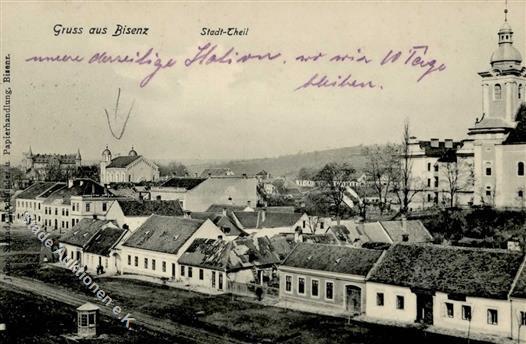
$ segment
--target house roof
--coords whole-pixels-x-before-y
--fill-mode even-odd
[[[122,211],[125,216],[149,216],[153,214],[159,215],[170,216],[183,216],[184,212],[178,200],[117,200],[118,203]]]
[[[226,176],[233,175],[233,171],[229,168],[205,168],[200,175],[200,177],[217,176]]]
[[[338,243],[332,235],[328,234],[312,234],[308,233],[310,234],[302,234],[303,242],[311,243],[326,244],[335,244],[337,245]]]
[[[263,217],[263,212],[241,212],[235,211],[231,213],[237,219],[244,229],[256,229],[269,228],[286,227],[290,227],[297,223],[304,214],[298,213],[266,212]]]
[[[64,185],[59,189],[55,190],[51,193],[46,192],[39,197],[45,197],[44,204],[55,204],[58,202],[61,204],[70,204],[70,200],[72,196],[100,195],[112,195],[109,191],[105,190],[103,186],[96,182],[90,179],[74,179],[72,186]]]
[[[372,271],[368,279],[369,281],[431,291],[438,291],[446,293],[491,298],[506,299],[519,268],[523,260],[522,254],[504,250],[469,248],[428,244],[415,244],[399,243],[392,246]]]
[[[115,223],[110,220],[104,220],[90,219],[86,218],[81,220],[67,232],[60,236],[59,241],[62,243],[68,244],[81,247],[86,247],[100,230],[105,226],[116,227]]]
[[[380,224],[395,243],[403,241],[403,235],[406,234],[408,235],[408,242],[412,242],[416,243],[421,242],[429,242],[434,239],[420,220],[406,220],[405,228],[404,230],[404,226],[403,221],[381,221]]]
[[[223,210],[236,211],[243,211],[249,206],[247,205],[243,205],[223,204],[211,204],[208,209],[205,210],[205,212],[221,213]]]
[[[60,186],[65,185],[63,184],[51,182],[37,182],[27,188],[21,192],[16,196],[16,199],[34,199],[48,189],[58,184]]]
[[[265,266],[279,264],[285,255],[292,250],[292,244],[285,241],[287,246],[287,252],[283,252],[283,246],[272,240],[266,237],[239,239],[229,242],[223,240],[207,239],[195,239],[178,261],[180,264],[230,271],[251,268],[255,266]],[[284,241],[284,238],[278,242]]]
[[[513,288],[510,294],[511,297],[524,298],[526,298],[526,270],[524,266],[523,266],[518,275],[516,283]]]
[[[126,167],[135,161],[141,158],[143,156],[138,155],[136,156],[123,156],[117,157],[112,159],[110,163],[106,168],[124,168]]]
[[[181,218],[170,216],[152,215],[139,227],[123,245],[129,247],[173,254],[177,254],[180,248],[201,226],[206,221],[202,220]]]
[[[208,179],[206,178],[197,178],[179,177],[175,177],[168,180],[161,185],[163,187],[169,187],[182,188],[188,190],[190,190],[194,188],[206,180]]]
[[[102,227],[98,232],[85,248],[85,252],[91,253],[104,256],[109,256],[112,248],[118,243],[127,230],[115,227]]]
[[[210,219],[216,226],[220,227],[226,236],[234,236],[236,237],[242,235],[249,235],[246,233],[235,224],[235,221],[232,221],[227,215],[219,214],[212,212],[191,212],[191,218],[203,220]]]
[[[321,244],[299,243],[289,256],[285,260],[281,265],[285,266],[313,270],[348,274],[366,276],[380,257],[383,251],[378,250],[374,250],[344,246],[329,245]]]

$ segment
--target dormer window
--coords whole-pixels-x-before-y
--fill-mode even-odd
[[[497,100],[501,100],[502,98],[502,89],[500,84],[495,84],[494,89],[494,99]]]

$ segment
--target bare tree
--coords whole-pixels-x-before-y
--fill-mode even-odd
[[[328,163],[316,174],[316,179],[320,184],[321,188],[325,191],[330,198],[335,208],[337,221],[339,221],[342,211],[342,205],[347,187],[350,180],[355,171],[351,166],[346,163]]]
[[[363,155],[367,156],[367,160],[365,168],[365,174],[371,182],[371,186],[373,191],[378,198],[378,206],[381,214],[386,209],[388,194],[392,190],[400,168],[400,162],[398,154],[400,147],[393,144],[386,144],[384,145],[377,145],[366,147],[362,150]]]
[[[415,195],[422,190],[421,186],[417,179],[413,177],[412,171],[413,161],[410,152],[410,138],[411,140],[409,120],[406,120],[404,125],[399,155],[400,159],[400,163],[398,166],[398,177],[394,186],[394,190],[400,203],[400,211],[403,215],[407,213],[411,202]]]
[[[452,208],[456,206],[457,199],[457,195],[461,192],[469,190],[473,185],[474,178],[472,165],[468,162],[464,160],[456,161],[442,162],[443,168],[441,168],[442,179],[445,181],[446,186],[445,193],[447,194],[449,202],[449,207]]]

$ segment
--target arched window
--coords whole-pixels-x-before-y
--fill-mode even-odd
[[[518,176],[524,176],[525,173],[524,162],[518,162],[517,167],[517,172]]]
[[[518,88],[518,99],[522,99],[523,95],[523,86],[521,83]]]
[[[502,96],[502,90],[500,84],[495,84],[494,89],[494,99],[496,100],[500,100]]]

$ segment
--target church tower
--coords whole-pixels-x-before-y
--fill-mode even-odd
[[[106,168],[111,162],[112,158],[111,151],[109,150],[107,144],[106,147],[102,153],[102,158],[100,164],[100,180],[101,184],[108,184],[106,172]]]
[[[475,135],[474,138],[503,140],[508,132],[516,126],[516,115],[521,103],[524,102],[524,96],[526,84],[526,68],[522,66],[522,57],[520,53],[513,45],[513,31],[507,20],[507,15],[508,11],[506,7],[504,11],[505,16],[503,24],[498,32],[498,46],[491,56],[490,61],[490,70],[478,73],[482,78],[482,91],[483,103],[482,116],[469,131],[468,135]]]

